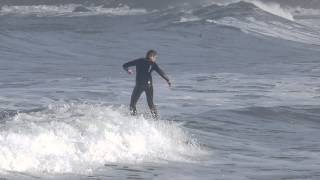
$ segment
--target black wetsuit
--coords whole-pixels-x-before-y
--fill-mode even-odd
[[[128,72],[128,68],[132,66],[136,66],[136,84],[134,89],[132,93],[130,104],[130,110],[133,115],[136,115],[137,111],[136,110],[136,104],[143,91],[145,91],[147,99],[148,105],[151,111],[153,117],[157,118],[158,116],[156,108],[153,102],[153,93],[152,76],[151,74],[154,69],[162,78],[164,78],[169,83],[169,79],[166,75],[159,67],[156,63],[148,60],[149,59],[144,58],[140,58],[123,64],[123,68]]]

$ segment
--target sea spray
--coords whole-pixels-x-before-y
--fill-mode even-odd
[[[174,161],[192,161],[191,157],[195,157],[200,151],[199,145],[180,127],[172,122],[162,120],[156,121],[144,118],[143,116],[132,117],[124,112],[123,108],[117,108],[109,106],[86,104],[64,104],[62,105],[51,105],[43,111],[26,113],[19,113],[7,120],[6,124],[2,125],[0,136],[0,168],[4,170],[25,172],[70,173],[87,173],[100,166],[102,166],[106,163],[132,163],[149,162]]]

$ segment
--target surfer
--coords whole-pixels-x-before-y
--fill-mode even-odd
[[[133,74],[133,71],[128,67],[135,66],[136,66],[136,83],[131,96],[130,107],[130,111],[132,115],[136,115],[137,114],[136,105],[137,102],[142,93],[145,92],[147,98],[147,102],[151,112],[153,118],[158,118],[158,114],[155,106],[153,102],[153,93],[152,76],[151,74],[153,70],[157,72],[162,78],[166,80],[169,86],[171,86],[171,83],[169,79],[162,69],[156,64],[157,54],[158,53],[154,50],[149,50],[147,53],[145,58],[140,58],[123,64],[123,69],[129,73],[129,74]]]

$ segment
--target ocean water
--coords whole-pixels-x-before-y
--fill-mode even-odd
[[[10,1],[2,0],[0,6],[0,179],[27,180],[44,179],[190,179],[244,180],[248,179],[265,180],[276,179],[315,180],[320,179],[320,46],[320,4],[315,1],[306,1],[305,6],[297,1],[274,0],[270,1],[150,1],[102,1],[46,0]],[[160,120],[151,119],[144,94],[140,99],[137,107],[140,114],[135,117],[129,116],[128,105],[134,85],[134,75],[129,75],[121,69],[123,63],[144,56],[148,49],[156,49],[159,53],[158,64],[168,75],[172,81],[172,87],[168,87],[165,81],[154,72],[154,99],[161,116]]]

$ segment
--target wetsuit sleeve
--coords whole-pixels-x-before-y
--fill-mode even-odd
[[[164,79],[168,82],[170,81],[168,77],[160,67],[156,64],[154,66],[154,70]]]
[[[139,59],[135,59],[137,60],[130,61],[124,64],[122,65],[124,66],[122,66],[124,70],[128,71],[128,68],[132,66],[136,66],[138,62]]]

